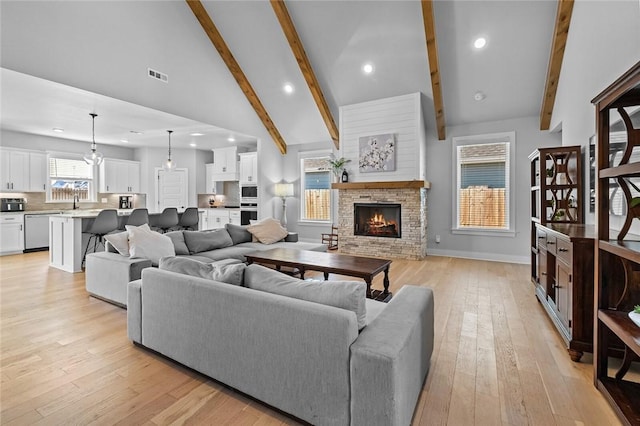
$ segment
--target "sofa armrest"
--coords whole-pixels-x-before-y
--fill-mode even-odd
[[[414,286],[404,286],[394,297],[378,317],[362,331],[358,338],[351,346],[351,424],[384,425],[409,425],[411,421],[429,366],[434,343],[434,318],[433,293],[431,289]]]
[[[147,259],[131,259],[116,253],[106,252],[97,252],[86,255],[86,291],[94,296],[121,306],[126,306],[127,300],[127,283],[141,278],[141,273],[143,269],[152,266],[151,261]]]
[[[140,279],[128,283],[127,288],[127,332],[130,340],[137,343],[142,343],[142,303],[141,288],[142,280]]]
[[[289,232],[287,236],[285,237],[284,241],[287,242],[298,242],[298,233]]]

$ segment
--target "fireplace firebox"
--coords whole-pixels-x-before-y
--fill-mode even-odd
[[[401,204],[376,203],[372,204],[354,203],[354,235],[396,238],[401,238]]]

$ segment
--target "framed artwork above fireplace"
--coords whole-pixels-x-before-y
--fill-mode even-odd
[[[360,137],[358,146],[359,150],[359,171],[364,173],[371,172],[384,172],[396,170],[395,151],[395,134],[389,133],[376,135]]]

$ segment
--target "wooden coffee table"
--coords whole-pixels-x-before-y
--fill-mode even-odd
[[[256,251],[245,255],[249,264],[256,263],[274,265],[276,270],[280,271],[283,266],[298,269],[303,280],[305,271],[310,270],[323,272],[325,281],[330,273],[356,277],[364,279],[367,285],[367,297],[378,300],[387,301],[392,298],[392,293],[388,291],[389,285],[388,273],[390,268],[391,260],[312,251],[280,248],[276,248],[264,251]],[[371,283],[374,277],[381,272],[384,272],[383,291],[371,289]]]

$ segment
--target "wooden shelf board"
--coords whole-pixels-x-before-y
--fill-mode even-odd
[[[603,323],[621,339],[625,344],[627,346],[639,356],[640,356],[640,327],[633,323],[626,312],[604,309],[600,309],[598,312],[598,319]]]
[[[428,181],[420,181],[416,180],[414,181],[395,181],[373,182],[360,182],[338,183],[331,183],[331,189],[384,189],[407,188],[425,188],[429,189],[432,184]]]
[[[602,377],[598,379],[598,388],[613,407],[619,417],[626,420],[627,424],[634,425],[640,424],[640,384],[622,380],[617,380],[607,377]]]
[[[598,245],[599,249],[603,250],[618,256],[623,257],[640,264],[640,241],[635,241],[625,240],[621,241],[613,240],[599,240]]]
[[[640,177],[640,161],[635,163],[631,163],[614,167],[605,168],[600,170],[599,175],[600,178],[606,178],[629,177]]]

